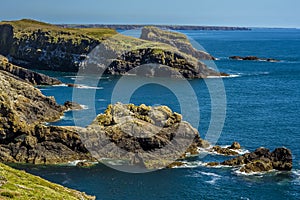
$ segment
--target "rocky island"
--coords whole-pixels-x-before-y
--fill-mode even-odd
[[[244,60],[249,61],[259,61],[274,62],[279,62],[279,60],[272,58],[260,58],[256,56],[247,56],[243,57],[239,56],[230,56],[229,58],[233,60],[242,60],[246,61]]]

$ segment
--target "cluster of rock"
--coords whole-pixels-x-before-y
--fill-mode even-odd
[[[271,58],[261,58],[254,56],[248,56],[244,57],[238,56],[233,56],[229,57],[230,59],[235,60],[242,60],[255,61],[259,61],[274,62],[279,62],[279,60]]]
[[[240,171],[243,172],[247,173],[258,172],[263,172],[273,170],[273,169],[281,171],[288,171],[292,169],[292,154],[290,150],[286,148],[282,147],[283,148],[277,148],[272,152],[271,153],[269,149],[261,147],[250,153],[246,153],[243,155],[224,161],[220,163],[215,162],[211,162],[207,164],[209,166],[224,165],[236,167],[240,167]]]

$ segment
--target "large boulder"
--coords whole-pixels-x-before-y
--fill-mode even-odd
[[[131,104],[125,104],[117,103],[108,107],[104,114],[100,114],[90,126],[88,126],[85,132],[81,132],[82,139],[87,148],[97,160],[106,159],[121,160],[130,165],[141,165],[149,169],[159,168],[168,166],[176,160],[184,157],[188,154],[199,154],[198,147],[207,147],[209,144],[200,139],[198,131],[192,127],[189,123],[182,121],[182,116],[165,106],[147,106],[143,104],[139,106]]]

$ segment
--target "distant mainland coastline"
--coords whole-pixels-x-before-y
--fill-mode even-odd
[[[223,31],[250,31],[253,29],[246,27],[240,27],[220,26],[204,26],[184,25],[157,25],[153,24],[153,25],[138,24],[134,25],[126,24],[58,24],[58,26],[70,28],[108,28],[118,30],[125,30],[138,29],[142,28],[146,26],[153,26],[161,29],[178,30],[204,30]]]

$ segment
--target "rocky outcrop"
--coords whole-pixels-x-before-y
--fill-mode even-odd
[[[234,151],[229,148],[223,148],[219,146],[214,146],[211,150],[212,152],[216,152],[216,153],[229,156],[230,155],[238,155],[238,152]]]
[[[83,108],[80,104],[73,102],[70,101],[66,101],[64,104],[65,110],[82,110]]]
[[[59,80],[40,73],[35,72],[9,63],[8,59],[3,56],[0,55],[0,70],[8,72],[13,75],[21,79],[34,85],[54,85],[61,84],[61,80],[60,82]]]
[[[91,159],[89,154],[82,144],[78,133],[71,128],[63,127],[48,127],[43,125],[44,122],[48,122],[60,119],[67,107],[57,104],[54,98],[44,96],[38,89],[8,73],[0,71],[0,157],[0,161],[5,162],[42,163],[61,163],[78,159]]]
[[[232,56],[228,58],[231,58],[229,59],[236,60],[242,60],[255,61],[259,61],[274,62],[278,62],[280,61],[272,58],[261,58],[254,56],[248,56],[244,57],[238,56]]]
[[[155,77],[171,77],[176,78],[180,77],[189,78],[205,78],[209,76],[229,76],[226,74],[217,72],[209,68],[203,63],[198,61],[193,58],[184,56],[184,55],[178,52],[164,50],[158,49],[146,48],[148,49],[141,49],[125,53],[113,61],[109,66],[106,72],[108,74],[118,75],[127,74],[133,74],[142,76]],[[144,68],[135,68],[136,66],[140,66],[144,65],[148,66]]]
[[[189,123],[182,121],[182,115],[171,111],[168,107],[164,106],[151,107],[143,104],[139,106],[131,104],[124,104],[118,103],[108,107],[104,114],[99,115],[94,122],[81,133],[82,139],[87,148],[97,160],[106,159],[121,160],[129,165],[137,165],[142,166],[148,169],[155,169],[165,167],[177,160],[191,154],[199,154],[198,147],[207,147],[209,144],[200,139],[198,131],[193,128]]]
[[[215,60],[215,58],[210,55],[206,52],[195,49],[190,42],[186,35],[185,35],[181,33],[167,31],[154,27],[147,26],[142,28],[142,33],[140,38],[146,40],[157,42],[165,43],[172,46],[176,48],[180,51],[201,60]]]
[[[273,169],[283,171],[288,171],[292,169],[292,154],[290,150],[286,148],[282,147],[283,148],[277,148],[272,152],[271,153],[269,149],[261,147],[263,148],[257,148],[254,152],[250,153],[247,153],[243,155],[220,163],[221,165],[234,166],[241,166],[240,171],[243,172],[247,173],[256,172],[263,172],[273,170]],[[208,163],[208,166],[214,166],[218,164],[214,162],[212,163]]]
[[[217,153],[223,155],[228,156],[237,155],[239,154],[237,150],[241,149],[241,145],[237,142],[234,142],[230,145],[232,146],[226,147],[224,148],[217,145],[212,147],[209,151]]]

